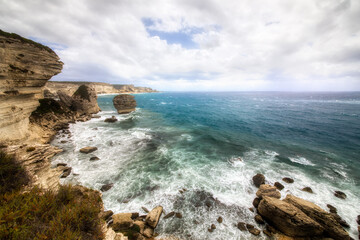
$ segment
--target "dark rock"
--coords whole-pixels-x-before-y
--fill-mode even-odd
[[[259,204],[261,199],[257,197],[257,198],[254,199],[252,204],[253,204],[254,207],[257,208]]]
[[[340,225],[346,228],[350,228],[350,225],[336,213],[331,213],[331,214]]]
[[[360,215],[357,216],[357,222],[359,226],[360,224]]]
[[[62,139],[61,143],[67,143],[69,141],[63,140]]]
[[[103,192],[110,190],[113,186],[115,184],[111,183],[110,184],[106,184],[101,187],[100,190]]]
[[[276,187],[267,184],[263,184],[261,185],[260,185],[259,189],[256,193],[257,197],[261,199],[262,198],[265,196],[272,197],[272,198],[276,198],[280,199],[281,195],[279,191],[278,191]]]
[[[252,229],[248,229],[249,232],[254,235],[257,236],[261,233],[259,229],[255,228],[250,228]]]
[[[137,106],[134,96],[126,94],[122,94],[114,97],[113,102],[114,106],[117,110],[119,114],[125,114],[135,111],[136,106]]]
[[[31,152],[35,150],[35,147],[28,147],[26,150],[26,152]]]
[[[218,223],[222,223],[223,221],[223,219],[220,215],[217,220]]]
[[[104,122],[113,123],[117,121],[118,121],[116,117],[114,116],[110,117],[112,118],[106,118],[104,121]]]
[[[216,228],[215,224],[212,224],[211,227],[211,229],[216,229]]]
[[[254,208],[253,209],[252,207],[248,209],[252,212],[254,212]]]
[[[93,152],[97,150],[97,147],[83,147],[85,148],[81,148],[80,151],[82,153],[86,153],[87,154]]]
[[[130,213],[132,214],[131,217],[132,219],[136,219],[139,218],[139,213],[137,212],[132,212],[134,213]]]
[[[182,218],[182,214],[178,212],[174,215],[178,218]]]
[[[104,220],[107,221],[108,221],[108,220],[113,214],[114,213],[110,210],[106,211],[104,211],[99,214],[99,217]]]
[[[288,177],[284,177],[282,180],[287,183],[294,183],[294,180],[293,179]]]
[[[70,175],[70,174],[72,170],[72,168],[70,167],[65,167],[63,170],[63,172],[61,176],[61,178],[65,178]]]
[[[279,182],[275,182],[274,185],[277,189],[281,191],[284,187],[284,185]]]
[[[244,222],[238,222],[237,227],[238,229],[242,231],[246,231],[247,230],[246,225]]]
[[[208,230],[209,232],[213,232],[215,230],[210,228]]]
[[[263,219],[260,215],[256,215],[255,217],[255,221],[259,224],[264,224],[265,223]]]
[[[341,199],[346,199],[346,197],[347,197],[345,193],[340,191],[335,191],[334,194],[335,196]]]
[[[98,157],[94,156],[90,158],[90,161],[95,161],[100,160]]]
[[[142,207],[143,211],[147,213],[149,213],[149,211],[146,207]]]
[[[272,237],[272,233],[265,229],[264,228],[263,233],[269,237]]]
[[[101,118],[101,116],[99,115],[91,115],[91,118]]]
[[[337,213],[337,208],[329,204],[327,204],[327,206],[329,209],[330,213]]]
[[[166,219],[174,216],[175,214],[175,212],[173,211],[164,216],[164,219]]]
[[[313,190],[309,187],[305,187],[301,190],[309,193],[313,193]]]
[[[57,165],[55,166],[60,167],[64,167],[68,165],[65,163],[57,163]]]
[[[265,184],[265,176],[262,174],[257,174],[252,178],[253,180],[253,182],[256,187],[260,187],[261,184]]]

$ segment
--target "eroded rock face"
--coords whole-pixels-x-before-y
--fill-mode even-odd
[[[159,206],[151,210],[147,215],[145,221],[147,224],[153,228],[157,228],[156,227],[159,221],[161,215],[163,211],[163,207]]]
[[[78,112],[80,115],[84,114],[88,115],[90,114],[94,114],[99,113],[100,109],[97,102],[97,96],[94,88],[92,88],[86,85],[81,85],[72,96],[73,100],[72,107],[73,105],[74,110]]]
[[[262,198],[265,196],[271,197],[279,199],[281,198],[281,194],[280,193],[277,189],[276,187],[266,184],[262,184],[259,189],[256,193],[257,197],[261,199]]]
[[[0,30],[0,142],[22,140],[30,136],[29,123],[29,116],[39,105],[39,99],[43,97],[42,89],[46,82],[53,76],[61,72],[63,64],[59,59],[55,52],[49,48],[41,45],[28,39],[23,38],[15,34],[6,33]]]
[[[114,97],[113,102],[114,106],[117,110],[119,114],[125,114],[135,111],[136,105],[137,107],[136,102],[133,95],[122,94]]]
[[[301,211],[301,210],[289,203],[275,198],[264,196],[260,203],[258,207],[258,211],[261,216],[273,226],[275,227],[285,234],[292,237],[311,237],[322,236],[324,229],[321,225]]]

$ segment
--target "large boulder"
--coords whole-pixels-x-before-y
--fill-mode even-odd
[[[336,220],[332,214],[325,211],[315,204],[300,198],[296,197],[292,195],[287,195],[284,201],[294,206],[299,209],[303,212],[308,216],[320,224],[324,229],[325,235],[330,237],[336,240],[345,240],[350,239],[349,235],[343,228]]]
[[[259,214],[268,222],[282,232],[287,235],[293,237],[314,237],[323,235],[324,228],[318,223],[308,216],[303,212],[299,209],[293,205],[287,202],[271,197],[263,196],[263,198],[259,204],[258,209]]]
[[[85,85],[81,85],[75,92],[72,96],[73,100],[73,104],[72,105],[73,107],[80,115],[85,114],[87,115],[99,113],[100,109],[97,102],[97,97],[95,89],[89,86]]]
[[[118,231],[125,230],[131,228],[134,224],[134,222],[132,218],[132,213],[120,213],[112,215],[113,223],[112,227],[114,231]]]
[[[253,180],[253,182],[256,187],[260,187],[261,184],[265,184],[265,176],[262,174],[257,174],[252,178]]]
[[[271,197],[275,198],[280,199],[281,195],[281,194],[277,189],[276,187],[266,184],[262,184],[259,189],[256,193],[257,197],[261,199],[262,198],[265,196]]]
[[[150,226],[155,229],[159,221],[161,215],[163,211],[163,207],[161,206],[157,206],[148,213],[145,219],[145,222]]]
[[[114,107],[116,108],[119,114],[125,114],[135,111],[136,106],[137,106],[134,96],[126,94],[122,94],[115,96],[113,100]]]
[[[82,154],[83,153],[87,154],[93,152],[97,150],[97,147],[92,147],[89,146],[87,147],[82,148],[79,150]]]

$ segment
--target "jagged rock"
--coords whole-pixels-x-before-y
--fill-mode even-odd
[[[81,85],[75,92],[72,96],[73,100],[73,104],[72,105],[74,108],[80,115],[83,114],[89,115],[99,113],[100,109],[97,102],[97,96],[94,88],[90,87],[86,85]]]
[[[346,197],[347,197],[345,193],[340,191],[335,191],[334,194],[335,196],[341,199],[346,199]]]
[[[287,183],[294,183],[294,180],[293,179],[288,177],[284,177],[282,180]]]
[[[274,185],[277,189],[281,191],[284,187],[284,185],[279,182],[275,182]]]
[[[99,215],[99,217],[105,221],[106,221],[113,215],[113,211],[109,210],[105,211],[102,211]]]
[[[163,211],[163,207],[161,206],[157,206],[148,213],[145,219],[145,222],[150,226],[153,228],[156,228],[157,225],[160,217]]]
[[[110,117],[112,118],[106,118],[104,121],[104,122],[113,123],[119,120],[114,116]]]
[[[90,161],[95,161],[100,160],[98,157],[94,156],[90,158]]]
[[[61,176],[61,178],[65,178],[69,176],[72,170],[72,168],[70,167],[65,167],[63,170],[63,172]]]
[[[164,216],[164,219],[166,219],[174,216],[175,214],[175,212],[173,211]]]
[[[60,90],[57,93],[58,96],[60,101],[61,102],[71,110],[75,111],[76,110],[74,106],[73,107],[73,103],[74,101],[72,97],[68,95],[64,92]]]
[[[87,154],[93,152],[97,150],[97,147],[83,147],[85,148],[81,148],[79,151],[82,153],[86,153]]]
[[[346,228],[349,228],[350,226],[349,224],[336,213],[331,213],[331,214],[338,223],[342,226]]]
[[[329,209],[330,213],[337,213],[337,208],[329,204],[327,204],[327,206]]]
[[[305,187],[301,190],[309,193],[313,193],[313,190],[309,187]]]
[[[237,227],[238,229],[242,231],[246,231],[247,230],[246,225],[244,222],[238,222]]]
[[[308,216],[314,220],[321,225],[324,230],[325,234],[334,239],[344,239],[342,240],[350,239],[349,235],[336,220],[331,214],[325,211],[315,204],[300,198],[296,197],[292,195],[287,195],[284,201],[298,208]]]
[[[106,184],[101,187],[100,190],[103,192],[110,190],[113,186],[115,184],[111,183],[110,184]]]
[[[257,208],[259,204],[261,199],[257,197],[257,199],[256,197],[253,201],[253,205],[256,209]]]
[[[128,229],[133,226],[134,222],[132,218],[132,213],[120,213],[112,215],[113,223],[112,227],[114,231],[119,231],[123,230]]]
[[[312,219],[295,206],[287,202],[274,198],[264,196],[260,203],[258,207],[258,212],[265,220],[285,234],[292,237],[314,237],[322,235],[324,229],[321,225]]]
[[[122,94],[114,97],[113,102],[114,106],[117,110],[119,114],[125,114],[135,111],[136,106],[136,102],[134,98],[134,96],[126,94]]]
[[[265,184],[265,176],[262,174],[257,174],[252,178],[253,180],[253,182],[256,187],[260,187],[261,184]]]
[[[220,215],[217,220],[218,223],[222,223],[223,221],[223,219]]]
[[[255,219],[255,221],[259,224],[264,224],[265,223],[263,219],[260,215],[256,215],[254,219]]]
[[[257,197],[261,199],[262,198],[265,196],[272,197],[272,198],[276,198],[280,199],[281,195],[279,191],[278,191],[276,187],[267,184],[263,184],[261,185],[260,185],[259,189],[256,193]]]

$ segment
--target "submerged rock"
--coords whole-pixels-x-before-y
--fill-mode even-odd
[[[94,161],[101,160],[96,156],[94,156],[90,158],[90,161]]]
[[[253,182],[256,187],[260,187],[261,184],[265,184],[265,176],[262,174],[258,174],[260,173],[256,174],[257,175],[253,176],[252,180],[253,178]]]
[[[126,94],[122,94],[114,97],[113,102],[114,106],[117,110],[119,114],[125,114],[135,111],[136,106],[137,106],[134,96]]]
[[[114,116],[110,117],[112,118],[106,118],[104,121],[104,122],[113,123],[119,120]]]
[[[115,184],[111,183],[110,184],[106,184],[101,187],[100,190],[103,192],[110,190],[113,186]]]
[[[93,152],[97,150],[97,147],[83,147],[85,148],[81,148],[80,151],[82,153],[86,153],[87,154]]]
[[[329,209],[330,213],[337,213],[337,208],[329,204],[327,204],[327,206]]]
[[[284,177],[282,180],[287,183],[294,183],[294,180],[293,179],[288,177]]]
[[[175,214],[175,212],[173,211],[164,216],[164,219],[166,219],[174,216]]]

